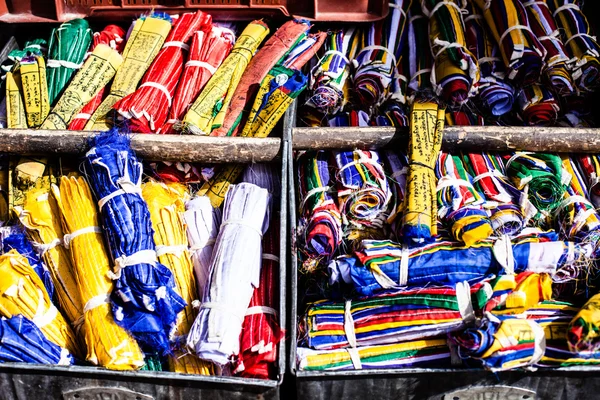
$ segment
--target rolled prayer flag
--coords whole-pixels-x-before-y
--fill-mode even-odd
[[[385,172],[389,183],[392,194],[390,201],[390,211],[386,221],[388,224],[392,224],[396,221],[401,221],[404,210],[404,200],[406,196],[406,192],[408,169],[408,159],[407,154],[386,150],[383,154]],[[400,226],[400,224],[396,222],[396,226]],[[394,231],[399,231],[399,229],[394,229]]]
[[[596,352],[600,347],[600,294],[593,295],[573,318],[569,325],[567,334],[569,350],[573,352]]]
[[[517,274],[500,275],[490,283],[493,291],[491,298],[485,305],[485,310],[489,311],[495,315],[509,315],[522,314],[541,301],[550,300],[552,297],[552,280],[550,275],[546,274],[539,274],[527,271]]]
[[[593,203],[596,208],[600,208],[600,156],[596,155],[589,155],[580,155],[576,156],[577,164],[582,178],[586,179],[585,186],[588,192],[588,198]]]
[[[431,242],[437,234],[437,206],[435,174],[434,170],[438,154],[441,148],[444,123],[444,109],[440,109],[436,103],[424,103],[414,102],[411,112],[411,120],[409,150],[409,169],[407,181],[407,195],[405,199],[405,207],[402,232],[403,240],[407,243],[411,242],[418,243]]]
[[[460,157],[441,152],[439,156],[435,171],[438,180],[437,189],[437,201],[438,209],[437,214],[440,219],[449,226],[452,238],[469,246],[479,241],[486,239],[492,235],[493,231],[487,212],[484,208],[484,197],[473,187],[472,178],[466,170]]]
[[[24,56],[19,63],[19,69],[23,93],[23,99],[27,120],[28,127],[38,129],[50,111],[50,107],[48,93],[48,87],[46,81],[46,65],[43,56],[39,55]]]
[[[429,38],[434,59],[434,65],[432,80],[436,94],[451,104],[461,105],[476,93],[476,85],[480,77],[478,64],[474,55],[468,50],[465,33],[465,26],[463,21],[461,4],[459,0],[444,1],[434,0],[421,0],[423,14],[429,18]]]
[[[102,31],[93,33],[93,44],[92,53],[97,45],[103,44],[106,45],[115,50],[120,54],[122,53],[125,46],[125,32],[120,26],[110,24],[106,26]],[[71,120],[68,127],[69,130],[83,130],[87,122],[95,111],[97,107],[101,104],[105,96],[108,92],[110,88],[106,85],[100,89],[100,90]]]
[[[572,77],[576,81],[578,89],[584,93],[588,93],[592,92],[600,86],[599,80],[600,68],[600,47],[585,16],[579,6],[580,0],[546,0],[545,2],[550,10],[562,35],[564,45],[569,55],[575,58],[573,66]]]
[[[521,89],[517,95],[517,101],[521,111],[521,115],[526,123],[533,126],[551,126],[556,123],[560,109],[558,102],[550,90],[538,83],[527,86]]]
[[[97,96],[100,92],[111,80],[123,62],[123,59],[117,51],[104,44],[99,44],[94,49],[62,94],[41,127],[41,129],[67,129],[72,119],[80,112],[83,107]]]
[[[10,318],[14,316],[21,315],[30,320],[41,330],[45,337],[56,345],[66,349],[77,357],[81,354],[75,334],[63,316],[50,300],[42,282],[29,264],[26,258],[18,254],[14,249],[0,257],[0,272],[3,278],[0,282],[0,313],[3,317]]]
[[[194,32],[188,57],[182,72],[169,113],[169,118],[160,129],[160,133],[176,133],[172,126],[180,124],[185,115],[198,95],[229,53],[235,42],[235,36],[233,32],[226,28],[211,26],[209,30],[206,24],[207,29]]]
[[[428,40],[429,34],[428,19],[423,15],[419,1],[413,0],[409,13],[407,47],[408,57],[403,57],[408,65],[407,69],[409,74],[408,89],[408,93],[413,100],[420,93],[427,97],[432,88],[431,79],[433,64],[433,55]]]
[[[73,272],[83,303],[84,334],[87,351],[86,360],[93,364],[116,370],[134,370],[144,366],[144,356],[135,340],[122,328],[115,323],[110,303],[110,294],[114,285],[108,275],[111,269],[108,254],[104,244],[102,232],[95,202],[88,184],[83,177],[70,177],[62,176],[59,185],[53,185],[52,190],[60,209],[65,235],[63,241],[71,257]]]
[[[221,224],[222,214],[221,209],[213,207],[208,197],[204,196],[198,196],[189,200],[186,204],[186,210],[184,214],[184,220],[187,227],[187,234],[198,290],[198,299],[203,299],[210,272],[210,266],[212,255]]]
[[[160,50],[171,28],[172,19],[169,15],[159,12],[152,12],[148,15],[142,16],[135,21],[122,54],[123,62],[115,76],[107,96],[97,108],[84,127],[85,130],[103,131],[109,129],[112,125],[113,118],[111,114],[113,105],[119,100],[135,91],[141,79]]]
[[[156,246],[158,260],[170,269],[175,279],[177,291],[187,305],[178,316],[174,332],[176,342],[182,340],[188,333],[197,315],[194,305],[198,302],[198,294],[192,261],[188,249],[188,244],[183,217],[185,209],[184,202],[188,195],[186,186],[179,184],[167,184],[150,181],[142,184],[142,195],[147,203],[154,230],[154,242]],[[212,366],[208,363],[197,358],[194,354],[183,352],[177,349],[174,356],[169,358],[170,368],[173,372],[204,375],[212,375]]]
[[[83,311],[84,305],[77,284],[68,250],[62,245],[64,234],[59,207],[55,198],[51,196],[47,188],[32,189],[26,193],[23,207],[15,207],[14,210],[20,221],[26,229],[34,247],[39,253],[50,271],[54,284],[59,305],[69,322],[73,324],[75,329],[79,329],[83,321]]]
[[[373,369],[422,368],[432,367],[437,368],[450,367],[450,351],[445,337],[441,337],[387,345],[358,347],[354,349],[328,350],[315,350],[299,347],[298,352],[298,369],[306,371],[341,370]]]
[[[307,20],[292,20],[284,23],[264,44],[257,52],[250,61],[234,91],[225,116],[219,127],[211,132],[211,136],[236,136],[246,124],[247,113],[250,105],[262,85],[263,81],[279,61],[283,57],[306,36],[312,25]],[[280,77],[280,73],[274,76]]]
[[[47,75],[49,104],[52,106],[62,93],[77,70],[81,68],[88,50],[92,41],[92,32],[86,19],[74,19],[60,25],[60,27],[53,29],[48,44],[48,59],[47,66],[48,70]]]
[[[545,49],[543,75],[550,88],[559,96],[568,96],[573,95],[578,91],[571,75],[572,64],[574,60],[566,54],[566,50],[561,39],[560,33],[553,16],[546,2],[535,0],[528,0],[523,3],[526,10],[531,29]]]
[[[492,275],[497,275],[506,270],[508,273],[529,271],[537,273],[547,273],[560,277],[572,267],[576,267],[580,263],[586,263],[585,258],[593,251],[587,246],[555,240],[551,241],[534,241],[527,239],[517,240],[512,245],[509,240],[483,241],[468,247],[452,242],[442,241],[416,248],[411,248],[386,240],[363,240],[353,255],[340,256],[332,261],[328,266],[331,284],[343,281],[351,285],[362,296],[369,296],[378,291],[411,287],[420,287],[425,285],[450,286],[463,281],[474,283]]]
[[[21,315],[18,315],[11,318],[2,318],[0,321],[0,363],[9,362],[21,362],[39,364],[68,365],[74,364],[74,359],[67,349],[59,346],[48,340],[40,330],[33,322]]]
[[[477,327],[454,333],[450,335],[450,339],[458,345],[460,358],[477,360],[484,368],[494,372],[532,366],[541,360],[545,351],[545,336],[543,328],[533,320],[516,318],[509,316],[495,316],[487,312],[485,317]]]
[[[210,274],[198,316],[187,338],[187,345],[197,353],[200,358],[211,361],[220,366],[226,365],[231,357],[240,354],[240,337],[245,313],[251,300],[254,289],[260,286],[261,248],[261,239],[268,222],[267,208],[269,201],[269,192],[250,183],[242,183],[230,187],[226,197],[223,212],[223,220],[212,257]]]
[[[144,351],[156,352],[162,355],[170,353],[169,338],[176,322],[177,315],[185,306],[185,302],[176,292],[175,282],[171,271],[158,261],[154,243],[151,220],[147,205],[141,195],[141,182],[143,168],[130,146],[129,138],[114,129],[96,136],[91,140],[92,149],[87,152],[84,164],[85,172],[98,202],[99,211],[114,265],[114,271],[111,276],[115,282],[111,298],[116,322],[131,333],[135,339],[139,341]]]
[[[116,102],[113,107],[123,117],[129,121],[130,128],[135,132],[146,133],[155,133],[166,122],[176,87],[182,72],[184,61],[189,50],[189,40],[195,32],[212,23],[211,16],[200,11],[193,13],[183,13],[173,22],[173,26],[162,47],[150,65],[143,78],[139,87],[135,91]]]
[[[538,80],[544,63],[544,49],[531,29],[525,8],[520,0],[474,0],[475,4],[479,7],[492,34],[498,44],[506,69],[506,76],[507,80],[517,86],[532,84]]]
[[[11,72],[7,72],[6,77],[6,99],[7,121],[7,128],[12,129],[27,129],[27,124],[24,104],[23,103],[23,96],[20,73],[14,70]]]
[[[246,68],[257,48],[269,33],[267,25],[261,21],[254,21],[249,24],[238,38],[230,53],[213,75],[184,117],[181,128],[186,132],[202,135],[209,135],[215,129],[221,127],[225,118],[225,114],[228,110],[236,88],[239,83]]]
[[[304,256],[302,270],[313,271],[321,261],[328,262],[334,255],[342,242],[342,224],[340,211],[331,194],[334,177],[330,175],[329,153],[325,151],[303,153],[297,158],[298,169],[299,199],[298,213],[300,217],[299,224],[299,232],[300,244],[298,248]]]

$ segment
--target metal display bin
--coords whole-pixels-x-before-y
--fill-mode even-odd
[[[297,190],[298,186],[294,155],[295,150],[350,149],[354,148],[373,149],[405,146],[408,140],[408,130],[387,127],[295,128],[297,104],[293,104],[284,122],[284,143],[288,141],[288,170],[290,217],[289,227],[291,246],[289,303],[290,315],[289,373],[295,378],[297,399],[334,399],[479,400],[560,400],[600,398],[600,367],[570,367],[532,371],[517,370],[495,373],[479,369],[377,369],[342,371],[298,371],[296,363],[298,313],[304,311],[298,309],[298,263],[296,242],[297,222]],[[471,149],[497,151],[509,151],[513,150],[563,152],[600,153],[600,129],[505,127],[470,127],[459,126],[444,128],[443,149],[448,151]]]

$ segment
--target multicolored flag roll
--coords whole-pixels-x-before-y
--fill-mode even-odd
[[[541,84],[536,83],[521,89],[517,95],[517,99],[518,105],[521,111],[521,116],[528,125],[537,126],[551,126],[555,124],[558,118],[558,114],[561,110],[557,100],[550,90]]]

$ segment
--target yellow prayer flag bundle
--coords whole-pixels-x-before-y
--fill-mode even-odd
[[[41,126],[42,129],[67,129],[68,125],[75,115],[105,87],[113,77],[123,62],[123,58],[116,50],[105,44],[98,44],[63,93],[49,115]]]
[[[32,321],[43,333],[47,339],[77,356],[81,354],[76,337],[64,317],[52,303],[42,281],[31,266],[26,258],[14,250],[0,256],[0,306],[0,314],[7,318],[21,314],[26,318]]]
[[[23,92],[23,98],[27,120],[27,125],[31,128],[36,128],[40,126],[48,114],[50,108],[46,75],[46,67],[43,56],[37,55],[38,56],[25,57],[21,60],[19,69],[21,77]]]
[[[86,303],[83,311],[85,340],[87,347],[87,360],[92,363],[116,370],[133,370],[144,366],[144,356],[135,340],[122,328],[115,323],[109,301],[109,297],[113,284],[108,275],[111,269],[109,258],[104,243],[95,202],[88,184],[83,177],[69,177],[63,176],[60,181],[60,187],[54,185],[52,190],[62,214],[62,219],[65,233],[64,244],[69,249],[73,267],[73,274],[80,292],[82,303]]]
[[[187,305],[179,315],[176,324],[175,336],[182,336],[187,335],[197,315],[193,305],[197,300],[197,286],[195,281],[193,264],[188,249],[188,241],[183,216],[185,209],[184,199],[188,196],[186,187],[181,184],[165,184],[151,181],[142,185],[142,195],[149,208],[154,234],[154,240],[159,261],[170,269],[174,276],[178,294],[186,301]],[[191,354],[186,354],[176,351],[174,356],[170,358],[171,370],[175,372],[204,375],[211,375],[213,371],[212,364],[202,360]]]
[[[7,128],[14,129],[26,129],[27,125],[21,85],[21,80],[19,72],[8,72],[6,75],[6,91],[7,123]]]
[[[72,267],[69,254],[61,244],[64,235],[61,224],[58,206],[55,200],[49,194],[48,189],[34,189],[26,193],[23,207],[15,207],[14,210],[25,227],[34,247],[40,252],[51,274],[55,286],[59,304],[68,321],[77,327],[82,322],[83,308],[78,287],[72,272]]]

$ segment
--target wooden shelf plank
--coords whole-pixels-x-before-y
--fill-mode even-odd
[[[443,148],[448,151],[467,150],[492,151],[528,151],[562,153],[600,153],[600,129],[582,128],[567,128],[555,127],[551,128],[529,127],[465,126],[467,127],[448,127],[444,129]],[[385,127],[327,127],[325,128],[293,128],[293,145],[295,150],[318,149],[379,148],[387,146],[402,146],[408,141],[408,130]]]
[[[150,160],[214,163],[233,163],[270,162],[280,157],[280,139],[276,138],[218,137],[212,137],[188,135],[168,135],[132,134],[131,146],[140,158]],[[47,155],[83,155],[89,148],[88,141],[95,133],[87,131],[73,131],[0,129],[0,152],[16,154]]]

